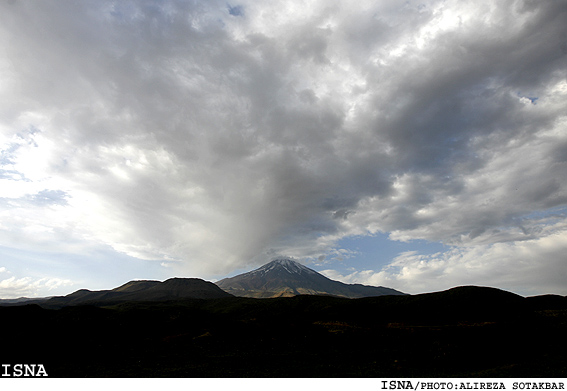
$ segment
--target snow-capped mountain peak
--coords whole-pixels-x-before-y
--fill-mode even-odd
[[[251,272],[251,274],[265,274],[272,271],[284,270],[291,274],[301,274],[306,273],[311,274],[315,274],[316,272],[310,269],[296,261],[295,261],[290,258],[278,258],[273,260],[267,264]]]
[[[285,257],[275,259],[259,268],[252,271],[218,281],[217,285],[222,289],[236,296],[253,297],[259,298],[266,297],[285,297],[308,294],[321,295],[329,295],[345,297],[359,297],[376,296],[402,293],[388,288],[367,286],[356,284],[351,285],[332,280],[292,259]]]

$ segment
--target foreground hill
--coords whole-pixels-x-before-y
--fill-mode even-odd
[[[389,288],[369,286],[358,284],[346,284],[330,279],[311,269],[291,259],[283,258],[273,261],[253,271],[218,281],[216,284],[225,291],[237,296],[244,297],[264,298],[277,297],[288,297],[305,294],[314,295],[326,295],[350,298],[356,298],[389,295],[403,295],[404,293]]]
[[[110,305],[127,302],[135,301],[160,301],[184,299],[215,299],[233,296],[218,288],[214,283],[195,278],[172,278],[163,282],[142,280],[140,281],[132,281],[111,290],[90,291],[86,289],[82,289],[65,296],[54,297],[40,303],[43,307],[50,308],[59,308],[64,306],[77,305]]]
[[[422,295],[394,295],[353,299],[325,296],[303,295],[287,298],[260,299],[236,297],[204,300],[186,299],[166,301],[126,302],[112,306],[69,306],[55,310],[33,305],[0,308],[0,318],[5,320],[2,330],[9,338],[2,347],[2,360],[7,363],[42,363],[50,377],[370,377],[383,378],[420,377],[567,377],[567,351],[563,342],[567,327],[567,298],[560,296],[526,298],[497,289],[468,286]],[[121,288],[135,291],[140,287],[133,284]]]

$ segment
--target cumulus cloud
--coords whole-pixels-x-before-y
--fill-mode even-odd
[[[508,1],[467,4],[459,1],[397,2],[291,2],[194,2],[112,1],[90,2],[45,1],[40,3],[4,2],[0,5],[0,42],[2,47],[0,95],[1,195],[0,244],[47,249],[67,242],[79,246],[97,242],[141,259],[155,259],[198,275],[225,273],[244,265],[263,262],[269,254],[281,253],[300,258],[316,258],[336,252],[339,238],[385,232],[394,240],[427,239],[456,247],[442,257],[464,265],[481,249],[491,255],[498,249],[517,250],[546,239],[542,213],[567,207],[567,25],[567,7],[563,2]],[[502,262],[486,254],[487,268]],[[402,254],[393,266],[414,258]],[[433,266],[433,259],[419,259]]]
[[[358,283],[394,287],[404,292],[414,294],[442,290],[461,285],[477,285],[499,287],[527,296],[550,292],[567,296],[567,289],[564,282],[567,275],[565,268],[565,254],[567,250],[567,227],[563,224],[546,230],[547,233],[538,238],[524,241],[488,244],[466,247],[454,247],[448,251],[429,255],[425,255],[412,251],[402,253],[386,267],[379,271],[371,270],[355,271],[345,275],[333,270],[328,270],[321,272],[328,277],[350,283]]]
[[[2,280],[0,280],[0,297],[6,299],[11,299],[23,297],[37,297],[39,291],[48,292],[55,290],[61,287],[71,286],[75,284],[68,279],[52,278],[38,278],[27,277],[17,278],[14,276]],[[0,272],[10,273],[4,267],[0,268]]]

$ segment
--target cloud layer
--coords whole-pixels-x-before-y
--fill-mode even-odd
[[[64,280],[56,278],[46,278],[34,279],[29,277],[17,278],[14,276],[6,277],[11,274],[5,267],[0,267],[0,293],[0,297],[10,299],[14,299],[22,297],[34,297],[38,296],[38,291],[44,292],[48,292],[61,287],[72,286],[73,282],[69,280]]]
[[[214,275],[259,262],[276,253],[312,259],[336,250],[337,239],[384,231],[394,240],[427,239],[455,247],[442,257],[447,264],[467,265],[475,259],[486,261],[485,272],[507,263],[495,255],[507,248],[507,255],[565,233],[567,197],[567,5],[562,2],[481,1],[470,4],[458,1],[398,2],[275,2],[165,1],[47,1],[33,4],[17,1],[0,3],[0,78],[0,198],[0,243],[6,246],[80,252],[84,246],[100,244],[142,259],[154,259],[198,275]],[[419,270],[411,256],[402,254],[393,264]],[[532,263],[547,254],[533,251]],[[548,269],[558,268],[559,259]]]
[[[328,277],[350,283],[361,283],[369,285],[393,287],[407,293],[419,293],[443,290],[462,285],[476,285],[497,287],[525,295],[535,295],[545,293],[567,294],[565,283],[567,276],[565,265],[565,254],[567,250],[567,233],[562,226],[561,230],[551,229],[555,233],[531,240],[464,247],[454,247],[445,252],[426,255],[413,251],[403,252],[386,267],[379,271],[371,270],[363,270],[342,274],[332,269],[321,272]]]

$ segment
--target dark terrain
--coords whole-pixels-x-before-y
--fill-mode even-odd
[[[287,298],[260,299],[236,297],[213,299],[181,299],[165,301],[134,301],[102,306],[89,305],[69,306],[58,309],[43,308],[36,304],[0,307],[4,341],[0,355],[2,363],[41,363],[51,377],[567,377],[567,351],[564,337],[567,331],[567,297],[551,295],[527,298],[492,288],[460,287],[442,292],[418,295],[386,296],[352,299],[323,296],[299,296]]]
[[[37,303],[45,308],[56,309],[72,305],[83,305],[106,306],[124,303],[146,301],[160,301],[188,299],[214,299],[232,297],[232,295],[227,293],[211,282],[196,278],[171,278],[163,282],[148,280],[131,281],[121,286],[111,290],[90,291],[86,289],[82,289],[68,295],[52,297],[47,300],[42,299]]]

